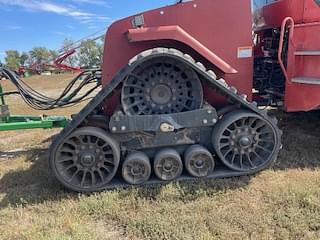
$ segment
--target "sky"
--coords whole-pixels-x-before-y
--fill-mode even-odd
[[[0,60],[3,61],[5,55],[3,51],[11,49],[22,51],[28,51],[35,47],[46,47],[50,49],[59,49],[62,43],[65,38],[70,38],[75,41],[94,33],[104,30],[114,21],[121,18],[150,9],[174,3],[176,0],[0,0]]]

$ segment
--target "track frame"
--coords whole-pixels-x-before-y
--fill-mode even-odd
[[[108,99],[115,90],[135,68],[144,62],[156,57],[167,56],[174,58],[191,67],[206,81],[210,84],[214,91],[227,98],[231,105],[233,105],[240,109],[245,109],[248,111],[256,113],[263,119],[275,127],[276,129],[277,138],[275,143],[276,149],[272,160],[276,159],[281,148],[281,138],[282,132],[277,127],[277,119],[269,116],[267,111],[258,108],[257,103],[248,101],[246,95],[240,95],[235,87],[231,87],[222,79],[218,79],[215,73],[211,70],[207,70],[203,64],[194,60],[191,56],[184,54],[180,51],[175,49],[161,48],[155,48],[143,52],[131,59],[128,64],[119,71],[110,82],[110,84],[100,91],[92,101],[77,114],[72,120],[61,132],[54,140],[50,148],[50,157],[49,159],[51,168],[55,168],[54,164],[54,154],[58,147],[61,141],[69,135],[83,123],[90,115],[90,114],[99,110],[101,104]],[[269,164],[262,169],[251,171],[234,171],[224,167],[218,168],[206,178],[214,178],[235,177],[245,175],[252,175],[268,167]],[[111,189],[121,187],[126,187],[129,185],[118,179],[113,179],[105,189]],[[178,181],[195,180],[196,178],[183,174],[176,180]],[[163,183],[163,181],[157,179],[151,178],[151,180],[141,185]]]

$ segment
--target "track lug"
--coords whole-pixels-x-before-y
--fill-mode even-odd
[[[195,63],[195,60],[188,54],[184,54],[184,58],[190,62],[193,63]]]
[[[238,90],[233,86],[229,88],[231,89],[230,90],[235,94],[239,93],[238,92]]]
[[[224,79],[221,79],[217,80],[218,83],[223,86],[227,88],[228,88],[228,85]]]
[[[177,56],[183,57],[184,55],[182,52],[176,49],[170,48],[169,50],[168,48],[168,53],[170,53]]]
[[[256,108],[258,107],[258,103],[254,101],[250,104]]]
[[[198,62],[197,61],[196,66],[202,71],[206,71],[206,69],[202,63]]]
[[[207,74],[212,78],[215,80],[217,79],[217,76],[214,71],[210,70],[206,72],[208,73]]]
[[[241,100],[247,101],[248,96],[246,94],[242,94],[240,97],[243,99]]]

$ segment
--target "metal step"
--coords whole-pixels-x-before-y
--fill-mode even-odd
[[[320,51],[297,51],[293,54],[296,56],[320,56]]]
[[[292,78],[292,82],[294,83],[309,84],[316,85],[320,85],[320,78],[316,78],[304,77],[294,77],[296,78]]]

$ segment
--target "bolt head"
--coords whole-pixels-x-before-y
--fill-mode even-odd
[[[217,119],[213,119],[212,121],[215,125],[217,123]]]
[[[204,124],[207,124],[208,122],[207,118],[206,120],[205,118],[203,121]]]
[[[121,129],[123,131],[127,130],[126,129],[126,126],[122,126]]]
[[[115,132],[117,131],[117,128],[116,127],[112,127],[112,131]]]

